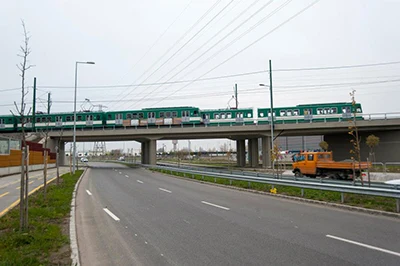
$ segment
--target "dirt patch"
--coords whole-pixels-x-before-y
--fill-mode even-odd
[[[72,265],[70,243],[63,245],[61,248],[56,251],[51,253],[49,257],[49,265]],[[65,218],[60,226],[61,226],[62,234],[69,238],[69,218]]]

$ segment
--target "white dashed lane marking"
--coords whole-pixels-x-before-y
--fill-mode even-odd
[[[163,188],[159,188],[159,190],[169,193],[173,193],[171,191]]]
[[[230,210],[231,209],[223,206],[222,206],[214,204],[209,202],[203,201],[201,201],[201,203],[212,206],[218,208],[226,210]]]

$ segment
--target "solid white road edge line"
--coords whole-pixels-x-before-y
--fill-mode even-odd
[[[172,192],[166,189],[160,188],[158,189],[160,190],[168,193],[172,193]]]
[[[143,184],[143,181],[139,180],[137,180],[137,182]]]
[[[377,247],[369,245],[354,241],[330,235],[326,235],[326,237],[331,238],[345,242],[360,246],[374,250],[375,250],[390,254],[400,257],[400,253],[399,253],[392,251]]]
[[[88,190],[86,190],[87,194],[91,196],[93,194]]]
[[[230,208],[225,207],[211,203],[205,201],[201,201],[201,203],[215,207],[220,208],[226,210],[230,210]]]
[[[124,176],[127,178],[129,178],[129,176],[127,175]]]
[[[111,217],[116,221],[120,221],[120,219],[110,211],[106,208],[103,208],[104,211]]]

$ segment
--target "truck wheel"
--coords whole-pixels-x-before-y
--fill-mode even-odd
[[[300,170],[295,170],[294,173],[295,177],[303,177],[303,176]]]

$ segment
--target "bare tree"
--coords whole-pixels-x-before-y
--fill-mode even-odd
[[[352,99],[353,117],[350,121],[351,125],[349,127],[349,131],[348,133],[353,137],[350,141],[353,147],[350,151],[352,155],[353,165],[353,180],[355,180],[355,172],[356,162],[357,160],[358,171],[360,175],[362,185],[364,184],[363,181],[361,167],[361,150],[360,152],[361,137],[359,136],[356,117],[357,113],[356,103],[355,96],[355,90],[353,90],[350,94],[350,95]]]
[[[44,142],[43,167],[43,193],[44,199],[46,199],[47,189],[47,172],[48,164],[47,157],[48,159],[47,147],[49,131],[49,117],[47,117],[45,118],[46,124],[45,128],[41,133],[45,140]]]
[[[21,82],[21,98],[20,107],[14,100],[14,105],[18,114],[14,114],[11,110],[11,112],[17,119],[17,121],[21,123],[21,137],[22,143],[21,148],[22,152],[21,165],[20,205],[20,231],[25,230],[28,226],[28,178],[29,180],[28,171],[28,149],[26,143],[25,125],[30,121],[29,115],[31,110],[26,111],[26,104],[25,99],[28,93],[28,90],[25,86],[26,73],[33,65],[29,65],[28,57],[31,52],[29,45],[30,36],[26,29],[24,21],[21,21],[22,25],[24,34],[24,39],[23,43],[20,47],[20,53],[17,55],[22,58],[22,62],[16,65],[20,72]]]

